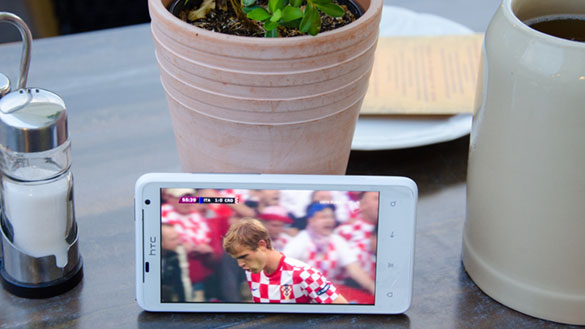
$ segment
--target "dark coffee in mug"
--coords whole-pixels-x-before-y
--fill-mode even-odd
[[[569,14],[565,15],[553,15],[535,18],[525,21],[525,24],[536,30],[553,36],[573,41],[585,42],[585,16],[581,15],[574,15]]]

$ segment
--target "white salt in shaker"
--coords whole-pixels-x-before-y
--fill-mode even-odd
[[[77,239],[78,235],[74,212],[73,193],[73,178],[71,172],[70,142],[68,136],[66,107],[62,99],[52,92],[38,88],[25,88],[28,64],[21,66],[21,78],[19,82],[19,89],[11,92],[3,91],[0,100],[0,164],[2,188],[1,230],[2,260],[0,268],[1,279],[5,289],[19,296],[33,298],[50,297],[66,291],[75,286],[82,279],[82,261],[78,249]],[[0,21],[6,20],[18,26],[25,41],[23,63],[30,59],[30,33],[24,23],[15,15],[0,12]]]

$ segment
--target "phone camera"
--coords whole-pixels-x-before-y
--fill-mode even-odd
[[[145,202],[146,205],[148,205],[152,202],[148,199],[146,199]]]

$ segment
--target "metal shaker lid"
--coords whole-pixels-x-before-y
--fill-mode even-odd
[[[66,107],[62,99],[57,95],[49,91],[37,88],[24,88],[9,93],[0,99],[0,144],[12,151],[26,153],[47,151],[63,144],[68,138]]]

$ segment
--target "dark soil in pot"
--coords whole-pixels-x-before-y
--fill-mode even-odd
[[[242,36],[265,37],[265,33],[261,23],[256,21],[249,21],[253,24],[243,24],[237,17],[229,3],[225,6],[227,10],[220,10],[216,4],[216,9],[210,11],[206,17],[192,21],[188,19],[188,12],[201,6],[201,0],[191,0],[185,5],[185,0],[176,0],[169,6],[169,11],[182,20],[186,22],[207,30],[228,34]],[[339,28],[353,22],[363,14],[363,10],[352,0],[333,0],[344,9],[345,13],[343,17],[333,17],[320,13],[321,17],[321,33]],[[289,28],[282,26],[278,26],[280,37],[291,37],[305,35],[295,28]],[[266,5],[267,0],[259,0],[258,5]]]

